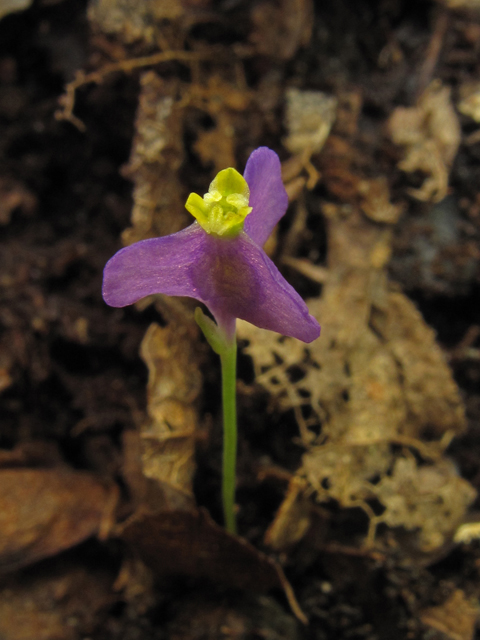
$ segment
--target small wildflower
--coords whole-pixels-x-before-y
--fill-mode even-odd
[[[197,221],[180,232],[168,236],[140,241],[119,251],[107,264],[104,271],[103,296],[106,303],[117,308],[129,305],[148,295],[160,293],[177,296],[188,296],[203,302],[215,317],[217,325],[197,307],[195,318],[210,345],[220,356],[222,368],[222,395],[224,426],[222,489],[225,524],[228,531],[235,533],[235,476],[237,437],[236,402],[236,350],[235,330],[236,318],[241,318],[257,326],[310,342],[319,336],[320,328],[300,296],[286,281],[262,248],[277,222],[286,212],[288,200],[282,181],[279,157],[271,150],[262,146],[249,156],[243,178],[233,167],[219,172],[203,198],[191,193],[185,205]]]
[[[310,342],[319,336],[320,328],[300,296],[284,278],[262,248],[277,222],[286,212],[288,199],[281,177],[280,163],[277,154],[265,147],[260,147],[249,156],[243,178],[235,169],[229,168],[219,172],[203,198],[196,194],[190,194],[186,204],[187,210],[196,218],[196,222],[180,232],[167,236],[140,241],[117,252],[106,265],[104,272],[103,295],[105,302],[111,306],[122,307],[133,303],[146,296],[159,293],[176,296],[189,296],[205,304],[227,334],[234,334],[235,318],[241,318],[259,327]]]

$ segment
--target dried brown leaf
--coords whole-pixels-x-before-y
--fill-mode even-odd
[[[250,17],[253,27],[250,38],[258,54],[265,55],[284,60],[290,59],[301,46],[307,45],[311,38],[313,21],[313,0],[283,0],[276,2],[269,0],[264,0],[253,5]]]
[[[194,149],[204,165],[213,164],[215,172],[217,173],[226,167],[231,167],[235,166],[234,131],[230,118],[225,115],[220,115],[217,120],[217,126],[207,131],[201,131],[195,144]]]
[[[457,106],[459,111],[463,114],[472,118],[475,122],[480,123],[480,82],[467,82],[462,84],[459,89],[460,100]],[[479,8],[480,6],[480,2],[478,2]]]
[[[284,141],[284,145],[291,153],[300,154],[306,150],[312,153],[318,153],[322,148],[329,134],[335,119],[338,100],[333,96],[317,91],[301,91],[291,87],[286,93],[286,123],[288,134]]]
[[[434,331],[425,324],[421,315],[412,302],[401,293],[389,292],[385,311],[372,315],[372,325],[387,342],[389,351],[393,357],[403,382],[402,388],[408,413],[408,419],[402,431],[413,437],[421,437],[423,429],[427,427],[438,437],[451,430],[457,434],[465,428],[465,414],[459,390],[446,363],[445,356],[436,342]]]
[[[370,518],[369,542],[373,541],[376,524],[381,521],[393,526],[416,530],[420,549],[430,551],[442,545],[454,532],[476,493],[469,484],[459,478],[455,468],[441,456],[452,436],[465,428],[465,416],[460,394],[433,335],[412,303],[402,294],[388,290],[385,269],[390,254],[391,228],[370,221],[362,215],[360,207],[325,204],[329,243],[329,262],[321,300],[311,300],[308,307],[323,325],[320,339],[306,346],[292,339],[277,336],[240,322],[239,335],[250,343],[244,349],[253,359],[258,381],[275,397],[280,408],[294,410],[307,451],[296,477],[300,482],[306,481],[320,502],[334,499],[344,508],[356,506],[363,508]],[[411,448],[428,462],[428,467],[414,461],[412,478],[441,477],[443,481],[426,496],[412,490],[403,510],[395,511],[395,502],[389,495],[403,495],[401,482],[394,482],[390,475]],[[272,526],[274,544],[290,540],[291,514],[295,512],[297,502],[289,491]],[[381,517],[375,516],[367,501],[372,499],[379,500],[385,510]],[[391,494],[382,493],[378,488],[389,485]],[[421,442],[426,429],[430,435],[430,442]],[[409,512],[417,513],[414,524]],[[311,413],[306,419],[301,409]],[[320,428],[320,438],[313,435]]]
[[[480,11],[480,0],[436,0],[443,4],[448,8],[454,10],[458,10],[470,12],[473,11],[478,15]]]
[[[420,620],[427,626],[444,634],[446,638],[453,640],[472,640],[474,636],[476,624],[478,617],[478,603],[468,599],[462,590],[456,589],[452,594],[442,605],[423,610],[420,614]]]
[[[289,484],[286,496],[275,516],[274,520],[269,527],[265,535],[265,544],[275,550],[283,550],[293,545],[303,538],[310,526],[311,522],[310,516],[311,510],[311,504],[305,495],[307,483],[301,481],[298,477],[294,477]]]
[[[405,148],[405,156],[398,166],[402,170],[408,173],[420,171],[427,176],[421,188],[409,190],[411,194],[419,200],[438,202],[447,195],[449,172],[459,147],[461,136],[461,131],[457,115],[451,102],[450,88],[442,86],[439,81],[433,81],[419,99],[416,106],[411,108],[397,107],[387,123],[388,132],[393,142]]]
[[[195,83],[190,85],[184,97],[184,104],[192,105],[209,113],[214,118],[219,115],[229,112],[232,114],[236,112],[240,113],[245,111],[254,97],[254,94],[248,89],[247,85],[241,82],[234,83],[225,81],[219,74],[213,74],[208,76],[207,80],[205,84]]]
[[[193,322],[183,325],[178,321],[175,326],[170,325],[164,328],[155,324],[151,324],[141,344],[141,354],[149,370],[148,393],[148,412],[150,421],[141,428],[143,473],[146,477],[162,481],[187,492],[192,492],[192,481],[195,468],[194,454],[198,423],[197,402],[201,390],[202,380],[200,369],[200,353],[197,345],[198,329]]]
[[[148,45],[164,42],[162,30],[165,21],[191,21],[195,13],[188,11],[189,0],[143,0],[139,3],[128,0],[95,0],[89,3],[88,16],[91,22],[105,33],[118,36],[126,44],[131,44],[140,41]],[[204,0],[205,4],[209,0]]]
[[[249,106],[254,94],[246,87],[223,80],[220,75],[212,74],[205,84],[195,83],[190,86],[184,98],[185,103],[202,110],[209,114],[215,124],[211,129],[199,131],[197,140],[194,145],[194,149],[205,166],[213,165],[215,174],[226,167],[233,167],[236,163],[235,153],[236,139],[236,134],[241,124],[243,113]]]
[[[390,194],[386,180],[384,177],[370,180],[365,180],[359,183],[359,194],[361,194],[360,208],[365,215],[373,221],[390,224],[395,224],[399,219],[402,209],[401,205],[395,205],[390,202]]]
[[[154,513],[140,510],[126,523],[121,532],[122,537],[134,546],[144,561],[159,575],[183,575],[199,578],[206,578],[214,582],[245,590],[262,591],[278,588],[284,591],[295,614],[301,621],[306,622],[305,616],[300,609],[290,585],[286,579],[280,566],[243,539],[232,535],[216,524],[203,509],[187,511],[161,511]]]
[[[166,235],[176,232],[188,223],[189,217],[184,207],[186,196],[178,176],[178,170],[183,161],[184,151],[182,139],[184,111],[178,106],[180,85],[176,80],[164,81],[153,70],[143,74],[141,78],[141,89],[135,125],[136,131],[130,161],[124,172],[135,184],[133,195],[134,203],[131,217],[132,227],[123,232],[123,242],[129,244],[150,237]]]
[[[0,569],[8,570],[27,565],[42,558],[50,556],[75,545],[89,537],[95,535],[106,538],[112,525],[113,515],[118,499],[118,489],[114,486],[107,487],[90,474],[59,469],[2,469],[0,473]]]
[[[382,478],[375,488],[375,493],[386,510],[378,520],[392,527],[400,526],[408,530],[419,530],[418,548],[425,553],[439,549],[447,539],[452,538],[456,528],[463,518],[466,510],[476,498],[476,492],[468,482],[459,477],[452,462],[448,460],[439,460],[432,464],[419,466],[413,456],[408,458],[397,458],[392,473]]]
[[[33,0],[0,0],[0,20],[5,16],[18,11],[21,11],[27,8],[31,5]]]

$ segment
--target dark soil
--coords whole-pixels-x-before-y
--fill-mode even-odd
[[[0,450],[22,452],[22,463],[32,467],[64,466],[94,472],[117,483],[124,495],[122,433],[136,428],[145,417],[147,370],[139,356],[139,345],[150,322],[163,319],[152,307],[144,311],[107,308],[101,297],[102,268],[121,245],[120,234],[130,223],[132,184],[121,175],[130,154],[139,87],[137,72],[112,77],[78,91],[75,113],[86,125],[86,132],[54,117],[66,83],[92,60],[96,45],[88,24],[85,0],[55,2],[37,2],[29,9],[0,20],[0,212],[0,381],[6,380],[0,395]],[[285,571],[311,624],[305,629],[293,619],[281,594],[261,598],[187,580],[161,581],[144,597],[123,598],[110,586],[99,596],[91,618],[80,616],[77,628],[51,638],[133,639],[138,638],[288,638],[374,640],[453,638],[422,624],[419,611],[443,603],[457,588],[479,602],[480,545],[445,548],[440,556],[427,564],[402,566],[394,554],[385,562],[369,555],[314,551],[301,547],[286,558]],[[347,85],[362,87],[364,129],[373,128],[399,104],[412,105],[440,4],[405,0],[342,1],[317,5],[312,40],[289,60],[272,66],[292,86],[334,91]],[[423,208],[414,202],[398,228],[398,250],[392,263],[392,275],[414,299],[430,325],[435,328],[464,396],[470,428],[452,443],[450,453],[463,476],[479,489],[480,376],[479,333],[471,329],[480,325],[478,256],[468,273],[455,267],[455,254],[448,275],[422,280],[402,262],[402,250]],[[241,437],[239,468],[245,477],[237,497],[242,508],[241,532],[258,545],[282,497],[279,487],[254,484],[252,462],[264,456],[293,472],[302,452],[291,445],[297,427],[292,416],[272,412],[261,430],[253,420]],[[452,14],[434,74],[456,90],[461,82],[479,77],[479,26],[474,17]],[[21,584],[31,576],[56,575],[60,567],[89,573],[100,581],[116,575],[128,555],[121,543],[89,541],[52,559],[32,565],[13,578]],[[462,225],[458,246],[467,241],[480,249],[479,144],[462,146],[450,176]],[[219,520],[218,495],[219,438],[199,445],[196,497]],[[351,509],[337,520],[339,541],[346,532],[364,534],[364,514]],[[380,156],[395,195],[404,193],[407,177],[396,169],[395,149],[390,159]],[[393,43],[402,50],[405,62],[392,70],[377,68],[378,53]],[[256,87],[270,63],[262,56],[246,61],[247,82]],[[239,413],[268,411],[268,399],[258,393],[253,399],[246,394]],[[218,401],[212,400],[216,373],[208,373],[205,412],[219,413]],[[240,379],[252,383],[251,362],[240,357]],[[358,142],[374,166],[378,149],[367,140]],[[465,137],[475,129],[466,118],[461,120]],[[313,237],[322,242],[323,228],[312,229]],[[228,18],[227,6],[241,3],[216,3]],[[304,295],[316,291],[303,281]],[[22,637],[13,626],[9,640]],[[233,29],[239,42],[245,35]],[[209,42],[219,37],[213,29]],[[307,245],[298,252],[308,256]]]

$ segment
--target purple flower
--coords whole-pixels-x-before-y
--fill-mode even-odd
[[[280,162],[276,152],[261,146],[250,155],[245,169],[244,178],[232,168],[221,171],[210,185],[209,192],[202,198],[196,194],[190,194],[185,207],[198,220],[187,228],[172,235],[140,241],[117,252],[108,262],[104,271],[103,296],[106,303],[116,308],[129,305],[148,295],[161,293],[167,295],[192,297],[206,305],[221,327],[230,333],[235,325],[235,318],[241,318],[259,327],[310,342],[319,336],[320,328],[300,296],[284,278],[262,248],[277,222],[286,212],[288,200],[282,181]]]

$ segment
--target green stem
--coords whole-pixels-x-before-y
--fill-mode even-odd
[[[223,442],[223,467],[222,490],[223,506],[225,526],[230,533],[236,534],[235,509],[236,452],[237,448],[236,384],[236,366],[237,350],[235,330],[235,317],[217,317],[217,325],[197,307],[195,311],[195,319],[213,350],[220,356],[222,376],[222,393],[224,437]]]
[[[230,533],[236,533],[235,508],[235,489],[236,467],[237,435],[236,392],[236,366],[237,348],[235,336],[233,336],[233,340],[229,340],[220,354],[222,375],[223,428],[224,432],[223,449],[223,474],[222,491],[225,526]]]

